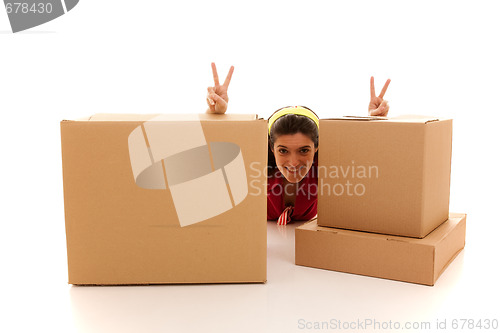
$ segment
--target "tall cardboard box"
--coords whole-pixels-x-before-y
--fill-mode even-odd
[[[99,114],[83,120],[61,122],[62,156],[69,279],[69,284],[86,285],[266,282],[266,210],[267,122],[252,115],[137,115]]]
[[[361,117],[349,117],[320,120],[320,143],[318,177],[318,224],[324,226],[421,238],[428,234],[448,218],[449,207],[452,133],[452,120],[417,116],[404,116],[395,118]]]
[[[428,285],[433,285],[448,266],[465,246],[466,215],[451,213],[449,218],[423,239],[416,238],[395,236],[318,226],[317,220],[313,220],[295,229],[295,263],[298,265],[395,280]]]

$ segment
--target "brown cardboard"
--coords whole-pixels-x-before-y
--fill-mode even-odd
[[[266,185],[267,145],[266,138],[267,122],[252,115],[134,115],[100,114],[78,121],[61,121],[63,175],[69,284],[85,285],[266,282]],[[199,180],[206,178],[217,186],[198,185]],[[209,216],[207,212],[213,206],[220,210]],[[207,146],[193,147],[204,139]],[[194,184],[202,190],[189,192]],[[198,155],[208,158],[200,163]],[[197,152],[184,156],[187,150]]]
[[[416,238],[395,236],[318,226],[315,219],[295,229],[295,263],[298,265],[395,280],[428,285],[433,285],[442,273],[464,247],[465,243],[466,214],[459,214],[451,213],[449,219],[424,238]]]
[[[447,219],[449,206],[452,130],[452,119],[438,119],[431,117],[403,116],[389,119],[380,117],[325,119],[320,120],[320,139],[318,181],[318,224],[325,226],[396,235],[422,238]]]

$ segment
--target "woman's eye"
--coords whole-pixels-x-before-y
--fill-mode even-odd
[[[287,152],[287,150],[285,149],[280,149],[278,150],[280,154],[286,154]]]
[[[303,154],[305,154],[309,153],[310,150],[306,148],[302,149],[299,151]]]

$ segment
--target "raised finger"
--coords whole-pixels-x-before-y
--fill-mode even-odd
[[[234,69],[234,66],[231,66],[226,78],[224,82],[223,86],[227,89],[230,83]]]
[[[209,104],[210,105],[215,105],[215,104],[214,100],[210,97],[212,94],[215,94],[213,87],[208,87],[207,90],[207,101]]]
[[[379,96],[381,98],[383,98],[389,85],[391,81],[392,80],[388,79],[385,84],[381,91],[381,92]]]
[[[213,75],[214,82],[216,87],[220,86],[219,85],[219,80],[216,67],[215,63],[212,62],[211,64]]]
[[[372,76],[370,80],[370,93],[371,99],[375,98],[375,92],[374,81],[374,77]]]

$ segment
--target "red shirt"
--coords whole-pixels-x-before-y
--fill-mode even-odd
[[[313,165],[306,176],[300,182],[292,215],[290,216],[292,220],[309,220],[316,216],[317,212],[318,173],[317,168],[317,161],[315,160]],[[285,188],[283,186],[283,176],[276,166],[275,168],[269,171],[268,180],[267,207],[267,220],[277,220],[285,208],[284,199]]]

